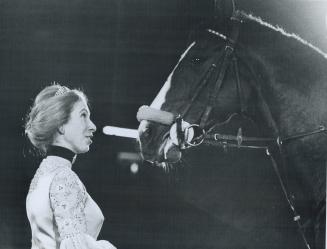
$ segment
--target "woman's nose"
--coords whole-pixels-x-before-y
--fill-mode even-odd
[[[96,130],[96,127],[94,123],[90,120],[89,125],[89,129],[93,132],[97,131]]]

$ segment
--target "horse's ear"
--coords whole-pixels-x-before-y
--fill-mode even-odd
[[[214,15],[215,19],[217,19],[221,21],[224,21],[230,18],[235,10],[235,0],[213,0],[214,2]]]
[[[202,15],[202,21],[196,26],[193,29],[190,33],[188,39],[189,43],[200,38],[204,34],[202,30],[207,30],[208,26],[209,27],[223,33],[228,33],[228,25],[229,21],[232,16],[234,11],[236,10],[235,3],[236,0],[210,0],[206,10],[207,11],[205,15]]]

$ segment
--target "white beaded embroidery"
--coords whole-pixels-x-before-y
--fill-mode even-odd
[[[34,176],[30,184],[29,191],[28,193],[30,193],[34,191],[37,186],[39,180],[41,176],[48,174],[59,168],[66,167],[71,167],[71,165],[69,165],[69,163],[64,162],[63,164],[62,160],[64,159],[57,159],[49,158],[45,158],[41,163]]]
[[[54,178],[50,187],[50,194],[51,206],[53,210],[55,219],[61,239],[65,239],[74,237],[79,234],[87,232],[86,225],[86,220],[84,210],[87,197],[86,191],[84,186],[75,173],[68,168],[67,169],[61,170]]]

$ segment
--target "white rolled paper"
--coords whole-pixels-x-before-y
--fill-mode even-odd
[[[103,127],[103,133],[107,135],[123,137],[132,138],[138,138],[138,133],[137,129],[133,129],[123,128],[111,126],[107,126]]]

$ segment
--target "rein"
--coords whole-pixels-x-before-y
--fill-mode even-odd
[[[254,149],[267,149],[273,144],[280,146],[292,141],[298,139],[317,134],[327,132],[326,126],[321,125],[318,128],[311,131],[298,133],[290,136],[273,138],[259,137],[253,137],[243,136],[241,128],[240,127],[236,135],[229,135],[217,133],[209,133],[211,132],[204,133],[204,136],[200,144],[195,145],[197,146],[203,143],[207,144],[211,144],[224,147],[224,148],[231,147],[243,148]]]

